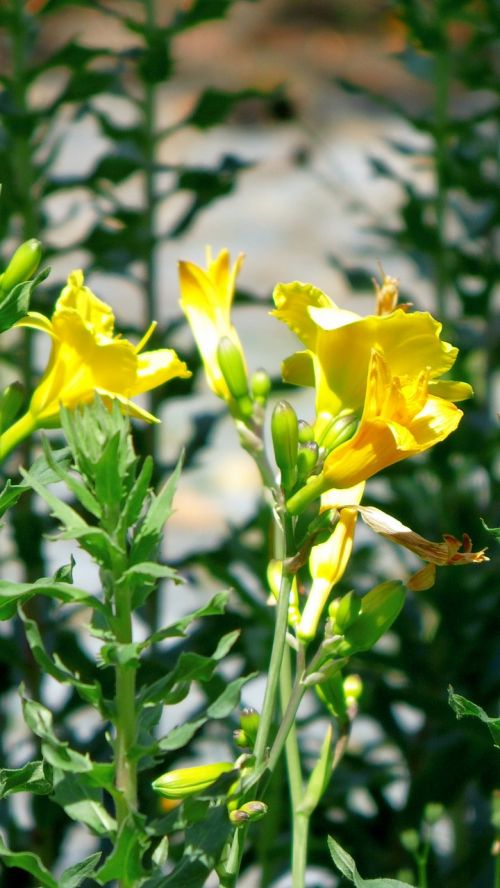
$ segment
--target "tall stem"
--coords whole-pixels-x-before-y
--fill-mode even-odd
[[[117,664],[115,671],[116,681],[116,719],[115,724],[116,732],[115,743],[116,787],[119,792],[116,802],[116,812],[118,829],[137,805],[137,781],[136,762],[130,758],[130,752],[136,740],[137,727],[135,698],[136,688],[136,669],[130,665]],[[124,644],[132,643],[133,638],[130,593],[128,589],[121,588],[115,598],[115,634],[118,642]]]
[[[276,609],[275,628],[267,681],[262,709],[254,751],[256,770],[266,765],[267,774],[271,773],[278,759],[266,763],[270,733],[275,712],[288,622],[288,613],[292,576],[283,570],[278,601]],[[220,882],[221,888],[234,888],[239,874],[247,829],[243,826],[236,829],[231,847]],[[279,545],[285,557],[293,553],[293,524],[289,515],[285,513],[279,526],[281,540]]]
[[[285,742],[285,751],[292,815],[292,882],[293,888],[304,888],[305,876],[307,861],[307,848],[310,817],[299,810],[303,797],[304,786],[296,726],[294,719]],[[280,678],[280,691],[282,714],[284,718],[287,707],[292,695],[292,672],[290,651],[287,647],[284,653]]]

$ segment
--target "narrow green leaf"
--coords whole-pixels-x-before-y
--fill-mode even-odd
[[[148,492],[153,470],[153,459],[148,455],[144,461],[137,477],[127,497],[120,516],[117,532],[119,536],[127,529],[133,526],[138,519],[148,497]]]
[[[303,800],[298,810],[309,816],[315,811],[326,789],[331,778],[334,754],[332,742],[333,728],[329,725],[326,732],[319,756],[310,775]]]
[[[206,616],[219,615],[225,611],[231,592],[229,590],[219,592],[214,596],[208,604],[189,614],[167,627],[151,635],[147,642],[148,645],[155,644],[166,638],[183,636],[187,628],[196,620]]]
[[[55,460],[49,444],[46,438],[42,436],[42,444],[46,460],[48,465],[53,471],[55,476],[64,483],[82,505],[95,517],[99,519],[101,516],[101,508],[98,502],[90,491],[83,482],[70,473],[66,468]]]
[[[107,614],[106,608],[100,600],[69,583],[58,582],[49,578],[43,578],[33,583],[16,583],[5,580],[0,580],[0,620],[8,619],[13,616],[18,605],[27,601],[37,594],[45,595],[50,598],[54,598],[64,603],[83,604]]]
[[[38,795],[44,795],[49,794],[52,790],[52,770],[49,764],[42,761],[34,761],[28,763],[22,767],[17,769],[0,769],[0,798],[4,798],[13,793],[25,791],[28,791]]]
[[[183,454],[181,456],[174,471],[158,494],[153,497],[149,508],[135,536],[131,552],[131,563],[138,563],[149,560],[151,556],[156,550],[165,524],[172,512],[172,503],[182,468]]]
[[[96,852],[79,862],[66,869],[59,878],[59,888],[78,888],[87,879],[93,876],[101,858],[101,852]]]
[[[216,719],[225,718],[232,712],[238,704],[240,699],[241,688],[252,678],[256,677],[257,673],[252,673],[246,676],[240,677],[231,681],[215,701],[211,703],[207,710],[208,717]]]
[[[449,703],[456,715],[458,719],[469,716],[477,718],[487,725],[493,740],[495,746],[500,749],[500,717],[489,717],[481,707],[462,696],[455,694],[451,685],[448,690],[449,696]]]
[[[217,864],[225,844],[231,832],[231,827],[225,805],[221,805],[211,808],[207,806],[206,815],[200,820],[187,828],[186,833],[184,852],[181,861],[167,877],[161,882],[162,888],[202,888],[210,874]]]
[[[365,880],[359,874],[353,858],[330,836],[328,838],[328,845],[333,861],[341,873],[355,885],[355,888],[415,888],[408,883],[388,878],[381,878]]]
[[[32,473],[21,468],[21,474],[30,487],[45,501],[50,508],[52,515],[58,519],[69,532],[73,533],[74,530],[83,530],[88,529],[87,523],[79,516],[77,512],[68,505],[60,500],[57,496],[47,489],[45,485],[38,480]]]
[[[198,730],[202,726],[206,723],[208,718],[204,717],[192,722],[187,722],[181,725],[175,727],[164,737],[158,741],[158,748],[163,751],[173,751],[182,748],[187,745]]]
[[[104,808],[101,791],[91,784],[84,773],[80,772],[79,774],[61,772],[60,777],[54,784],[54,792],[51,798],[62,807],[70,818],[87,826],[95,833],[100,836],[111,837],[116,829],[116,823]]]
[[[125,820],[121,827],[113,849],[103,865],[97,873],[95,877],[99,884],[104,885],[115,880],[125,888],[131,888],[139,883],[145,872],[142,863],[142,856],[149,846],[151,841],[145,833],[145,817],[136,816]]]
[[[33,280],[17,284],[9,293],[8,295],[2,298],[0,306],[0,333],[9,329],[28,312],[31,297],[34,289],[48,276],[50,269],[46,268],[37,275]]]
[[[17,868],[24,870],[34,876],[38,884],[44,888],[58,888],[58,884],[42,863],[37,855],[30,852],[11,852],[5,845],[0,836],[0,859],[5,866]]]

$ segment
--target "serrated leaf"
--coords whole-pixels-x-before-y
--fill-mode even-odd
[[[95,517],[99,519],[101,517],[102,511],[99,503],[83,482],[73,475],[62,465],[56,462],[47,439],[43,437],[42,444],[47,464],[53,471],[55,476],[60,480],[65,483],[68,488],[74,495],[79,502]]]
[[[38,795],[44,795],[49,794],[52,790],[52,769],[46,762],[40,761],[34,761],[28,763],[22,767],[17,769],[0,769],[0,798],[4,798],[13,793],[28,791]]]
[[[60,779],[55,782],[52,800],[59,804],[70,818],[87,826],[95,833],[100,836],[111,837],[116,829],[116,822],[109,814],[103,805],[102,794],[87,778],[86,774],[82,772],[78,774],[61,772]]]
[[[119,536],[125,530],[133,526],[137,520],[144,506],[147,496],[154,466],[151,456],[147,456],[143,463],[139,473],[127,497],[120,516],[117,532]]]
[[[0,836],[0,859],[5,866],[17,868],[21,869],[35,877],[38,884],[44,888],[58,888],[58,883],[52,876],[42,863],[38,856],[30,852],[11,852],[5,845]]]
[[[44,578],[33,583],[14,583],[7,580],[0,580],[0,620],[9,619],[15,613],[17,606],[29,600],[34,596],[39,594],[56,599],[64,603],[75,603],[82,604],[107,613],[105,605],[93,596],[69,583],[57,582],[48,578]]]
[[[328,838],[328,845],[333,861],[341,873],[355,885],[355,888],[416,888],[408,883],[388,878],[381,878],[365,880],[359,874],[353,858],[330,836]]]
[[[454,693],[451,685],[448,690],[449,695],[448,700],[458,719],[465,717],[473,717],[477,718],[487,725],[493,740],[495,746],[500,749],[500,717],[489,717],[481,707],[464,697]]]
[[[149,560],[150,556],[155,552],[160,540],[164,526],[172,511],[172,504],[182,467],[183,456],[181,456],[172,474],[158,494],[153,497],[147,513],[138,530],[133,542],[130,558],[132,563],[138,563]]]
[[[62,501],[54,494],[30,472],[21,468],[21,474],[30,487],[47,503],[51,510],[51,514],[58,519],[69,532],[88,530],[88,525],[80,515],[68,505]]]
[[[93,876],[101,858],[101,852],[96,852],[79,862],[66,869],[61,875],[59,879],[59,888],[77,888],[87,879]]]
[[[185,634],[185,630],[196,620],[207,616],[220,615],[225,611],[231,592],[228,590],[219,592],[213,597],[209,603],[194,611],[167,627],[155,633],[147,640],[147,645],[155,644],[166,638],[175,637],[181,637]]]
[[[144,869],[142,865],[142,856],[149,846],[151,840],[146,835],[144,831],[145,818],[137,816],[125,820],[121,826],[113,850],[95,877],[99,884],[104,885],[116,879],[124,888],[130,888],[138,884],[138,880],[144,875]]]

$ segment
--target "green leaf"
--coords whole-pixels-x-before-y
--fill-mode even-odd
[[[493,740],[495,746],[500,749],[500,717],[494,718],[489,716],[481,707],[462,696],[455,694],[451,685],[448,690],[449,696],[448,702],[454,711],[458,719],[468,716],[478,718],[487,725]]]
[[[47,464],[53,471],[55,476],[60,480],[64,482],[69,489],[83,506],[95,517],[99,519],[102,513],[101,507],[96,499],[84,483],[73,475],[62,465],[54,459],[54,455],[46,438],[42,436],[42,444]]]
[[[144,830],[145,818],[137,816],[126,819],[121,826],[113,850],[95,877],[99,884],[104,885],[116,880],[126,888],[131,888],[136,885],[144,874],[144,869],[142,863],[142,856],[149,846],[151,840],[146,835]]]
[[[59,878],[59,888],[77,888],[87,879],[93,876],[101,857],[101,852],[97,852],[66,869]]]
[[[158,741],[158,748],[163,751],[173,751],[181,748],[187,745],[200,727],[206,723],[208,718],[204,717],[192,722],[186,722],[183,724],[175,727],[164,737]]]
[[[20,868],[34,876],[38,884],[44,888],[58,888],[58,883],[52,876],[42,863],[37,855],[30,852],[11,852],[5,845],[0,836],[0,860],[8,867]]]
[[[184,636],[186,629],[196,620],[206,616],[219,615],[225,611],[231,592],[229,590],[219,592],[214,596],[208,604],[185,616],[173,624],[155,633],[147,640],[147,645],[155,644],[166,638]]]
[[[118,537],[127,529],[133,526],[137,520],[146,502],[154,465],[151,456],[148,455],[144,461],[137,477],[127,497],[121,513],[117,529]]]
[[[31,297],[34,289],[48,276],[50,269],[47,268],[40,272],[33,280],[17,284],[0,303],[0,333],[9,329],[28,312]]]
[[[53,783],[52,778],[52,769],[46,762],[40,761],[34,761],[28,763],[22,767],[17,769],[0,769],[0,798],[4,798],[13,793],[27,791],[31,792],[38,795],[44,795],[49,794],[52,790]]]
[[[225,718],[232,712],[239,703],[241,690],[244,684],[256,677],[257,673],[252,673],[246,676],[240,677],[231,681],[215,701],[211,703],[207,710],[208,717],[216,719]]]
[[[195,126],[201,129],[207,129],[224,122],[235,106],[245,100],[257,98],[266,98],[266,94],[256,89],[248,89],[234,92],[230,92],[210,87],[201,94],[194,109],[184,123]]]
[[[150,506],[135,536],[131,551],[131,563],[138,563],[149,560],[152,554],[154,554],[160,541],[164,525],[172,513],[172,502],[181,472],[183,456],[181,456],[174,471],[158,494],[153,496]]]
[[[83,823],[99,836],[111,837],[116,829],[116,823],[104,807],[101,791],[93,785],[86,777],[85,773],[64,773],[55,771],[59,778],[54,783],[54,791],[51,799],[59,804],[70,818],[78,822]]]
[[[408,883],[388,878],[381,878],[365,880],[359,874],[353,859],[330,835],[328,838],[328,845],[333,861],[341,873],[355,885],[355,888],[415,888]]]
[[[100,611],[106,615],[107,611],[103,603],[93,596],[69,583],[58,582],[49,578],[43,578],[33,583],[16,583],[5,580],[0,580],[0,620],[8,619],[13,616],[18,605],[27,601],[37,594],[45,595],[50,598],[54,598],[64,603],[82,604]]]
[[[101,687],[97,682],[90,684],[83,682],[64,665],[57,656],[50,657],[45,649],[37,623],[31,619],[19,608],[19,615],[24,624],[27,640],[36,661],[44,672],[55,678],[59,683],[72,685],[83,699],[102,712],[105,708]]]
[[[74,531],[89,530],[88,525],[78,513],[68,505],[62,501],[54,494],[30,472],[21,468],[21,473],[24,479],[27,483],[47,504],[51,510],[51,514],[59,520],[66,528],[68,532],[73,533]]]
[[[496,528],[490,528],[482,518],[481,521],[484,527],[495,539],[500,541],[500,527]]]
[[[218,863],[222,851],[231,832],[231,827],[225,805],[210,808],[208,806],[204,817],[186,830],[185,846],[181,861],[174,869],[161,883],[162,888],[202,888],[210,874]]]

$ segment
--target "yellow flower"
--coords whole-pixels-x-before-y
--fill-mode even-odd
[[[322,472],[288,502],[292,511],[300,511],[306,504],[331,487],[342,488],[355,485],[395,462],[424,451],[445,438],[457,427],[463,413],[451,402],[470,397],[472,391],[468,383],[439,380],[454,364],[458,350],[440,339],[441,325],[427,312],[407,313],[400,309],[378,316],[361,317],[353,312],[339,309],[325,294],[308,284],[293,283],[277,286],[274,296],[277,308],[272,314],[287,323],[308,349],[293,355],[284,362],[283,375],[286,381],[316,387],[316,409],[315,438],[326,451]],[[338,435],[348,427],[349,435]]]
[[[79,404],[90,402],[96,393],[105,400],[118,399],[130,415],[152,422],[158,421],[154,416],[134,403],[130,399],[177,376],[186,377],[191,375],[186,366],[171,349],[141,352],[154,329],[153,324],[137,347],[114,333],[114,317],[111,307],[99,300],[85,284],[82,271],[74,271],[69,275],[67,285],[62,291],[51,320],[36,312],[31,312],[16,325],[46,332],[52,338],[52,350],[47,368],[32,397],[29,412],[37,427],[49,426],[57,423],[60,406],[72,408]]]
[[[300,621],[297,627],[297,635],[305,641],[314,638],[323,611],[333,587],[342,579],[352,552],[357,511],[353,506],[361,502],[365,484],[362,482],[356,486],[342,490],[330,490],[321,497],[321,509],[339,508],[340,517],[329,539],[322,543],[313,547],[309,559],[309,567],[312,583]]]
[[[206,270],[193,263],[183,261],[179,262],[179,271],[181,295],[180,305],[187,318],[203,361],[206,376],[209,386],[218,397],[230,402],[232,396],[220,368],[217,353],[221,339],[226,338],[230,340],[238,351],[244,364],[243,350],[237,333],[231,323],[230,317],[237,276],[244,260],[241,253],[231,267],[228,249],[222,250],[215,259],[212,259],[210,248],[207,248],[207,265]]]

